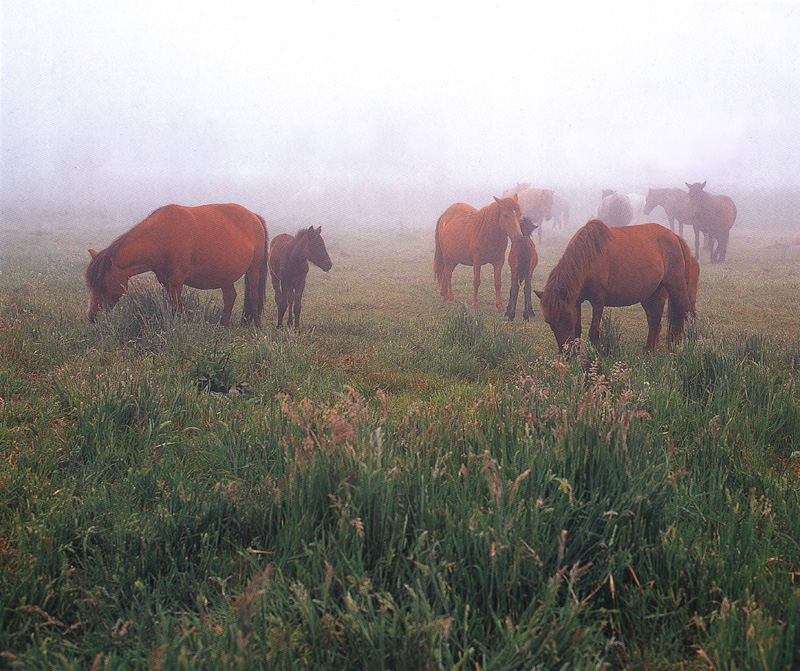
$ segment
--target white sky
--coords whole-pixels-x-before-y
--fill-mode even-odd
[[[295,180],[370,176],[400,183],[511,184],[523,180],[549,186],[584,180],[636,184],[650,181],[715,179],[755,186],[797,185],[800,172],[800,3],[667,2],[531,4],[519,12],[520,2],[468,3],[410,2],[396,3],[333,1],[149,0],[121,3],[98,0],[5,0],[2,17],[2,75],[0,79],[2,175],[5,184],[46,190],[65,180],[72,187],[97,178],[136,176],[165,180],[224,175],[245,179],[282,177]]]

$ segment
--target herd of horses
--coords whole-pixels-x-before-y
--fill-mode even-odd
[[[694,314],[699,282],[699,233],[704,233],[714,263],[724,261],[731,226],[736,219],[736,208],[730,198],[705,192],[705,182],[688,185],[688,193],[678,189],[651,189],[645,197],[606,191],[592,219],[575,233],[538,295],[544,319],[551,328],[560,351],[571,346],[581,336],[581,304],[587,300],[593,307],[589,338],[596,345],[603,308],[641,304],[646,312],[649,330],[645,350],[657,348],[664,308],[668,301],[669,343],[681,336],[686,315]],[[182,311],[182,287],[223,290],[222,324],[228,326],[236,297],[235,282],[244,276],[244,304],[241,321],[260,327],[266,293],[267,275],[271,276],[280,327],[288,310],[287,325],[299,328],[302,299],[310,262],[327,272],[333,267],[319,227],[302,228],[296,235],[280,234],[270,242],[265,219],[237,204],[190,206],[169,205],[159,208],[100,252],[89,250],[92,258],[84,276],[90,292],[88,318],[92,322],[101,308],[111,310],[125,292],[131,277],[151,270],[166,291],[174,311]],[[521,183],[480,210],[463,203],[452,204],[439,218],[435,228],[434,273],[444,300],[453,302],[452,275],[457,265],[473,266],[473,307],[477,307],[482,265],[493,265],[496,308],[513,321],[520,287],[524,287],[523,318],[532,319],[532,273],[539,260],[531,235],[538,228],[541,242],[541,222],[559,217],[562,226],[568,221],[568,204],[548,189],[537,189]],[[512,281],[508,306],[503,306],[501,278],[509,238]],[[654,223],[639,224],[639,220],[660,205],[666,211],[671,230]],[[695,228],[695,257],[682,236],[685,223]],[[673,232],[677,221],[680,235]]]
[[[589,339],[596,345],[604,308],[642,304],[649,326],[645,349],[650,352],[658,346],[664,309],[667,304],[669,345],[682,335],[685,319],[696,312],[696,300],[699,287],[699,234],[704,233],[713,263],[724,261],[730,230],[738,213],[730,197],[706,193],[704,183],[687,184],[688,192],[677,189],[650,189],[647,196],[604,191],[591,220],[571,238],[562,256],[549,275],[543,291],[534,291],[540,300],[543,316],[552,330],[560,351],[573,345],[581,336],[581,304],[588,301],[593,308]],[[530,235],[537,226],[541,237],[541,221],[552,217],[553,192],[520,184],[479,211],[462,203],[449,207],[436,222],[434,271],[443,299],[453,301],[452,272],[458,264],[473,266],[473,304],[476,308],[481,265],[491,263],[494,267],[496,309],[503,311],[500,277],[509,237],[513,244],[508,258],[513,272],[506,317],[514,320],[520,283],[525,285],[525,320],[534,316],[530,296],[531,274],[538,260]],[[665,208],[671,230],[656,224],[639,222],[657,206]],[[695,256],[682,236],[684,223],[695,229]],[[674,230],[676,221],[681,226],[677,235]]]

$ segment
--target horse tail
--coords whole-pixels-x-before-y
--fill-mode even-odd
[[[441,232],[443,225],[444,214],[437,221],[435,232],[435,245],[434,270],[435,278],[440,287],[443,280],[444,264],[444,260],[441,239]]]
[[[693,312],[693,307],[690,294],[692,281],[691,276],[691,269],[692,255],[688,245],[682,237],[676,235],[680,248],[682,254],[686,293],[686,301],[682,300],[683,296],[678,300],[670,294],[668,301],[668,329],[671,339],[677,334],[682,334],[687,313]]]
[[[257,303],[255,311],[256,317],[256,323],[260,322],[266,298],[266,294],[268,266],[269,240],[267,226],[264,218],[260,215],[256,215],[261,222],[264,232],[264,246],[262,258],[259,271],[259,275],[257,295]]]

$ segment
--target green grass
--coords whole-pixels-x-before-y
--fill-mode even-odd
[[[113,312],[88,325],[82,273],[98,234],[58,230],[38,237],[5,231],[0,264],[0,668],[179,669],[788,669],[800,665],[800,344],[797,332],[799,249],[773,255],[766,240],[733,238],[725,266],[702,265],[699,314],[674,353],[642,354],[647,325],[640,307],[607,312],[597,350],[585,343],[579,356],[562,360],[542,318],[509,324],[495,311],[490,274],[485,269],[479,310],[441,303],[432,276],[431,233],[346,233],[331,227],[326,237],[334,266],[330,274],[310,271],[301,332],[276,328],[271,296],[264,328],[220,327],[219,292],[186,292],[186,315],[173,316],[158,286],[143,278]],[[533,283],[540,288],[567,240],[558,237],[541,246]],[[462,303],[471,296],[472,272],[458,268],[453,291]]]

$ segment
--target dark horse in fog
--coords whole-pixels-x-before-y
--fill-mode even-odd
[[[270,245],[269,264],[278,312],[277,326],[281,328],[283,318],[288,308],[287,324],[299,329],[299,325],[303,294],[310,261],[327,273],[331,269],[332,263],[321,235],[321,226],[316,229],[312,225],[307,229],[302,229],[294,236],[287,234],[281,234],[275,237]]]
[[[688,192],[677,188],[648,189],[644,210],[644,215],[649,215],[657,207],[661,206],[665,211],[671,230],[675,233],[675,223],[679,225],[679,235],[683,236],[683,225],[692,225],[693,221]]]
[[[199,289],[223,289],[222,325],[228,325],[236,296],[234,284],[241,276],[245,275],[245,291],[242,321],[260,325],[265,296],[268,248],[267,228],[263,218],[236,204],[216,204],[193,207],[170,205],[159,208],[100,252],[89,249],[92,259],[84,276],[90,291],[88,318],[92,322],[101,308],[112,309],[126,290],[130,277],[153,270],[160,284],[165,288],[176,312],[183,309],[181,296],[184,285]]]
[[[723,195],[715,195],[705,191],[706,182],[701,183],[686,184],[689,189],[689,198],[695,231],[695,254],[699,260],[699,233],[703,232],[708,238],[708,244],[710,248],[710,258],[712,263],[724,262],[731,229],[737,217],[737,209],[730,197]]]
[[[523,234],[522,238],[512,241],[508,259],[511,270],[511,286],[509,300],[506,310],[505,315],[510,321],[514,321],[520,285],[523,285],[524,304],[523,319],[527,321],[534,316],[531,293],[532,287],[532,277],[533,271],[538,264],[538,256],[535,245],[530,237],[537,226],[527,218],[523,216],[520,221],[520,227]]]
[[[550,325],[560,351],[581,334],[581,304],[588,300],[593,307],[589,338],[593,345],[597,343],[603,310],[606,306],[619,307],[641,303],[646,313],[649,330],[645,351],[654,350],[658,344],[665,302],[668,298],[669,339],[671,343],[682,335],[685,317],[695,309],[690,287],[694,283],[691,252],[684,240],[659,224],[646,224],[610,229],[600,220],[591,220],[572,237],[559,261],[549,275],[544,291],[538,292],[545,321]]]

